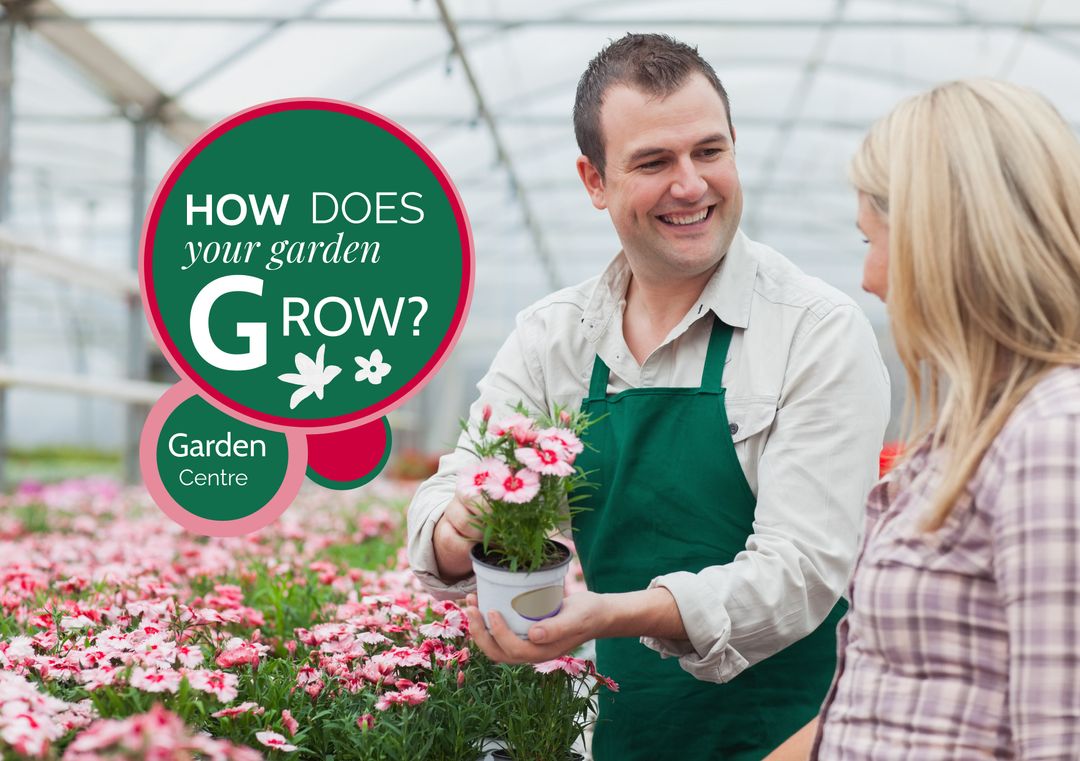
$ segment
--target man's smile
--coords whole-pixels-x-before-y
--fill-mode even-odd
[[[666,214],[656,215],[658,219],[667,226],[680,228],[690,230],[699,226],[703,226],[706,221],[711,218],[716,206],[715,204],[694,211],[678,212],[673,212]]]

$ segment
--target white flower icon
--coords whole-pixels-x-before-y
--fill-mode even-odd
[[[311,359],[302,353],[297,353],[295,358],[297,373],[286,373],[278,376],[279,380],[299,386],[293,393],[290,399],[290,409],[295,409],[299,403],[314,393],[319,400],[323,399],[324,389],[340,372],[341,368],[333,365],[324,367],[324,357],[325,343],[319,347],[315,360]]]
[[[383,356],[379,349],[373,350],[369,359],[359,356],[353,357],[360,368],[355,375],[356,382],[368,381],[375,385],[379,385],[383,379],[392,369],[390,364],[383,362]]]

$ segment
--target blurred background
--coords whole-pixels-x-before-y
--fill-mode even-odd
[[[997,76],[1039,89],[1072,123],[1080,123],[1080,3],[1057,0],[762,0],[739,2],[444,0],[0,0],[0,436],[3,481],[91,472],[136,478],[135,446],[146,408],[175,378],[151,339],[139,301],[135,262],[143,215],[159,180],[183,148],[211,124],[254,103],[285,97],[310,96],[347,100],[383,113],[416,135],[447,168],[465,202],[476,242],[477,276],[472,309],[461,341],[432,383],[390,417],[396,441],[391,468],[401,475],[420,475],[456,438],[458,420],[518,310],[550,291],[596,275],[620,247],[607,217],[593,209],[578,181],[570,115],[576,82],[587,62],[605,43],[629,31],[667,33],[697,47],[716,69],[730,94],[745,201],[743,230],[854,297],[873,322],[893,380],[894,436],[904,388],[882,305],[860,290],[864,245],[855,226],[855,198],[845,178],[846,163],[868,126],[901,98],[943,80],[971,76]]]

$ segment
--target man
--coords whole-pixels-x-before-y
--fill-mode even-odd
[[[628,35],[605,48],[589,65],[579,84],[573,119],[581,152],[576,167],[595,208],[607,211],[624,248],[600,277],[556,293],[526,309],[483,380],[470,415],[477,420],[485,404],[501,411],[520,400],[535,410],[578,405],[604,418],[586,432],[591,446],[577,460],[599,484],[574,520],[574,536],[590,591],[568,596],[559,615],[532,626],[528,641],[518,640],[495,614],[486,630],[474,606],[468,609],[474,639],[492,658],[512,662],[546,661],[596,638],[598,669],[622,685],[612,702],[601,707],[592,750],[597,761],[672,758],[760,759],[816,714],[836,664],[834,628],[846,605],[838,601],[853,564],[865,497],[873,480],[889,408],[888,382],[869,323],[850,300],[738,231],[742,203],[727,96],[713,69],[690,47],[661,35]],[[480,536],[470,524],[474,507],[454,497],[454,473],[473,458],[461,449],[442,458],[439,473],[420,487],[409,513],[409,558],[417,575],[440,595],[459,596],[471,590],[469,548]]]

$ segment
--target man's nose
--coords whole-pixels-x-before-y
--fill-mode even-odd
[[[693,161],[688,158],[679,162],[676,168],[677,173],[672,182],[670,190],[672,197],[681,200],[694,201],[704,195],[707,189],[707,184]]]

